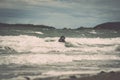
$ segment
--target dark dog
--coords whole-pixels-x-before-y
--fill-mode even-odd
[[[61,36],[59,40],[57,41],[61,42],[65,42],[65,36]]]

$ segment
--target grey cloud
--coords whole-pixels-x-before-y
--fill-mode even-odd
[[[35,23],[39,22],[47,24],[51,24],[57,26],[59,23],[61,27],[63,25],[67,26],[79,25],[81,25],[80,24],[84,26],[85,24],[85,27],[87,22],[88,26],[92,24],[93,25],[98,24],[103,22],[116,21],[120,21],[120,16],[119,18],[120,10],[120,4],[119,6],[120,0],[0,0],[0,21],[7,21],[7,22],[11,21],[16,22],[21,22],[22,24],[22,21],[28,23],[26,22],[30,22],[30,21]],[[69,23],[71,25],[69,25],[65,23]],[[64,20],[64,22],[60,21],[63,20]]]

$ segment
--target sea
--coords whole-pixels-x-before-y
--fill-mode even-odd
[[[64,78],[63,76],[67,75],[80,74],[93,74],[102,71],[120,71],[120,30],[116,30],[92,29],[83,29],[79,30],[73,29],[51,29],[35,27],[0,27],[0,80],[29,80],[28,77],[32,79],[34,79],[38,77],[48,77],[61,76]],[[58,42],[60,36],[65,36],[65,41],[67,42]]]

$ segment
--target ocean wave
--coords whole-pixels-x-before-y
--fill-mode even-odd
[[[22,54],[20,55],[12,55],[4,56],[0,56],[0,65],[7,64],[16,64],[27,65],[31,65],[35,64],[33,65],[49,64],[60,63],[64,63],[77,61],[86,60],[105,60],[103,61],[108,60],[120,60],[120,57],[119,56],[111,55],[72,55],[58,54]]]
[[[120,51],[120,45],[116,47],[116,51]]]
[[[45,34],[42,32],[35,32],[33,33],[40,34]]]
[[[90,31],[89,33],[93,34],[97,34],[98,33],[94,30]]]
[[[24,52],[42,53],[57,52],[69,52],[73,51],[89,53],[100,53],[98,52],[102,53],[106,53],[113,52],[116,50],[116,46],[120,45],[120,40],[119,36],[118,38],[70,38],[66,38],[66,42],[64,43],[58,42],[59,37],[51,37],[41,38],[34,36],[20,35],[18,36],[0,36],[0,46],[3,47],[4,47],[4,49],[9,51]]]

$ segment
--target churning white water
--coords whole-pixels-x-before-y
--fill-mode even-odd
[[[0,78],[4,80],[10,80],[8,79],[14,80],[18,79],[24,80],[23,76],[52,76],[59,75],[76,74],[83,73],[83,74],[95,72],[105,70],[105,71],[114,70],[120,70],[120,41],[119,32],[109,31],[109,33],[103,33],[103,31],[97,31],[93,30],[89,31],[68,31],[66,32],[57,30],[53,31],[45,30],[46,31],[19,30],[14,30],[18,32],[14,33],[12,32],[8,35],[4,33],[5,35],[0,34]],[[58,41],[59,37],[61,37],[57,35],[63,35],[61,34],[65,34],[67,35],[65,43],[59,42]],[[108,35],[111,34],[111,36]]]

